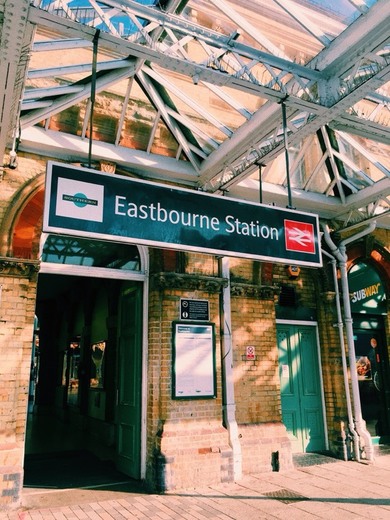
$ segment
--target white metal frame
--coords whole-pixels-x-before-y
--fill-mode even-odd
[[[13,11],[4,6],[4,41],[8,41],[0,56],[0,78],[7,78],[7,82],[0,82],[0,97],[8,106],[1,112],[0,158],[4,155],[7,139],[14,138],[14,147],[18,129],[22,130],[21,150],[44,153],[42,132],[36,132],[32,125],[84,100],[89,101],[92,78],[91,63],[33,70],[29,66],[28,54],[50,49],[55,50],[91,48],[97,28],[103,27],[99,35],[99,49],[107,58],[97,62],[96,93],[124,79],[128,80],[127,101],[135,80],[141,84],[157,115],[146,152],[129,154],[121,162],[122,146],[103,143],[94,146],[95,156],[107,160],[118,159],[122,166],[152,179],[187,183],[192,187],[240,198],[258,200],[259,184],[252,178],[259,164],[268,165],[284,152],[285,143],[281,126],[280,102],[286,103],[288,146],[297,147],[308,137],[324,132],[325,125],[335,133],[345,132],[390,145],[390,124],[376,119],[376,114],[386,112],[390,104],[388,89],[390,78],[389,41],[390,3],[386,0],[379,0],[369,8],[363,2],[349,1],[358,16],[352,23],[340,22],[343,28],[332,40],[325,32],[316,13],[311,4],[297,6],[293,0],[275,0],[277,7],[322,49],[311,61],[303,65],[293,60],[241,12],[240,7],[224,0],[200,3],[199,9],[219,11],[238,28],[230,35],[203,26],[186,16],[185,12],[175,13],[177,7],[197,8],[196,3],[171,0],[163,10],[130,0],[105,0],[98,5],[91,0],[88,8],[93,15],[88,22],[82,20],[70,0],[58,0],[41,5],[39,0],[29,3],[25,16],[26,0],[15,0]],[[293,199],[299,202],[300,209],[316,212],[339,229],[380,216],[379,226],[390,227],[390,170],[371,156],[355,139],[351,146],[381,171],[383,179],[370,185],[369,179],[360,168],[328,143],[321,161],[330,160],[334,177],[318,203],[318,194],[310,191],[311,179],[303,189],[294,190]],[[222,123],[195,99],[180,94],[177,87],[162,76],[164,71],[188,78],[196,85],[201,84],[223,100],[243,122],[236,131]],[[171,160],[150,154],[156,125],[162,121],[178,142],[177,156]],[[64,135],[51,131],[57,157],[85,158],[88,146],[83,137],[66,136],[70,146],[64,145]],[[66,75],[72,72],[85,74],[84,84],[24,89],[25,79]],[[212,133],[197,124],[164,98],[172,93],[225,137],[219,144]],[[286,185],[263,184],[264,202],[286,206]],[[223,88],[228,87],[243,95],[247,94],[258,96],[262,106],[252,113]],[[354,186],[350,179],[339,175],[335,159],[341,161],[368,185]],[[127,17],[134,25],[136,32],[126,37],[115,26],[116,16]],[[197,44],[204,51],[199,58],[188,54],[187,45]],[[43,30],[52,40],[34,42],[35,30]],[[239,37],[241,31],[251,37],[256,45],[243,44]],[[373,109],[365,111],[357,105],[363,100],[372,104]],[[256,66],[267,71],[267,77],[256,77]],[[269,14],[271,20],[277,8],[272,4]],[[119,121],[123,124],[126,107],[126,101]],[[9,33],[9,27],[18,27],[18,33]],[[331,196],[333,188],[337,188],[338,196]],[[320,167],[312,175],[319,175]]]

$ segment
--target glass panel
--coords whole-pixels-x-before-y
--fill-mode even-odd
[[[60,236],[49,235],[44,245],[41,261],[48,262],[93,267],[138,271],[140,270],[140,260],[137,247],[132,245],[103,242],[86,239]]]
[[[356,143],[364,148],[367,152],[366,156],[347,142],[346,142],[342,136],[339,136],[338,143],[340,148],[340,152],[344,153],[355,164],[371,179],[376,182],[386,177],[386,175],[384,171],[377,166],[382,164],[385,168],[390,169],[390,147],[383,143],[372,141],[363,137],[355,136],[353,138]]]
[[[124,13],[119,12],[115,15],[112,14],[113,8],[109,5],[105,5],[101,2],[98,7],[102,16],[97,18],[95,9],[91,5],[90,0],[68,0],[66,3],[68,9],[71,9],[78,22],[98,28],[103,31],[110,32],[111,28],[118,32],[121,36],[129,36],[138,30],[131,18]],[[60,16],[66,17],[69,13],[63,7],[58,5],[58,2],[53,2],[53,0],[37,0],[33,2],[41,8]],[[138,3],[149,6],[155,6],[158,0],[138,0]],[[139,18],[139,22],[144,25],[145,21]],[[104,20],[109,19],[109,24]]]

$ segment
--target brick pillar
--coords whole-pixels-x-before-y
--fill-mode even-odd
[[[24,262],[20,260],[2,257],[0,261],[0,287],[1,291],[0,306],[0,464],[0,510],[9,509],[19,504],[23,478],[23,462],[31,360],[31,355],[34,323],[37,263],[32,261]]]

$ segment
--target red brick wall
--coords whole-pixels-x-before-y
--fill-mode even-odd
[[[28,398],[35,303],[36,277],[36,265],[9,259],[0,258],[0,266],[3,274],[0,278],[0,413],[1,420],[0,433],[0,509],[9,505],[18,504],[23,477],[24,438],[25,433]]]

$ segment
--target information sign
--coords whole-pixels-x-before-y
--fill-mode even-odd
[[[173,322],[173,373],[172,398],[177,399],[204,398],[216,398],[216,377],[215,354],[214,324],[206,324]]]
[[[203,321],[209,321],[209,300],[185,299],[180,299],[180,319],[184,320]]]

